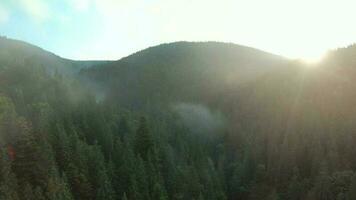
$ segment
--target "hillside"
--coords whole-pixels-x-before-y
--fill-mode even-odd
[[[177,43],[164,44],[146,49],[112,63],[87,70],[82,71],[83,75],[105,87],[111,89],[109,93],[114,96],[115,100],[134,107],[147,103],[147,101],[164,103],[184,101],[211,104],[218,103],[220,96],[256,80],[265,74],[286,65],[288,61],[282,57],[274,55],[255,49],[228,43],[208,42],[195,43],[191,42],[175,42]]]
[[[197,107],[204,106],[208,109],[221,111],[228,122],[226,138],[233,151],[253,148],[252,154],[254,165],[265,168],[269,181],[280,180],[280,189],[288,193],[280,194],[285,200],[290,195],[284,185],[293,184],[289,177],[298,176],[298,184],[318,184],[310,182],[310,178],[317,181],[321,178],[318,173],[324,173],[324,167],[330,170],[332,179],[355,169],[356,160],[352,158],[351,147],[355,141],[353,133],[354,125],[350,122],[356,120],[356,104],[354,100],[356,96],[355,67],[355,47],[351,46],[331,51],[323,61],[312,68],[301,61],[292,61],[254,49],[231,44],[215,43],[196,43],[178,42],[180,43],[165,44],[149,48],[110,64],[82,71],[84,75],[98,82],[107,90],[107,101],[122,107],[157,112],[176,110],[183,102],[185,115],[195,116]],[[306,195],[299,194],[301,199],[309,198],[318,199],[313,195],[318,189],[314,188]],[[201,129],[201,123],[194,118],[189,120],[196,124],[195,129]],[[210,124],[202,114],[200,117]],[[247,198],[244,193],[240,194],[242,198]],[[352,175],[346,178],[349,182]],[[291,169],[298,169],[297,173]],[[259,193],[255,191],[249,194]]]
[[[38,47],[25,42],[6,38],[4,37],[0,37],[0,62],[3,66],[10,67],[14,65],[19,65],[40,66],[44,67],[49,73],[53,73],[57,71],[64,74],[74,74],[80,71],[81,69],[90,67],[94,65],[101,64],[108,62],[109,61],[76,61],[62,58],[50,52],[44,50]]]
[[[336,115],[355,115],[349,108],[354,106],[351,100],[356,94],[352,88],[356,86],[353,81],[355,72],[355,45],[330,51],[324,61],[311,68],[306,63],[290,60],[252,48],[227,43],[207,42],[179,42],[175,43],[164,44],[146,49],[133,54],[118,61],[81,71],[81,75],[92,81],[107,94],[107,100],[131,109],[166,105],[170,106],[177,103],[185,103],[202,104],[211,108],[220,110],[233,117],[242,116],[247,117],[251,115],[275,115],[261,117],[270,120],[279,115],[280,120],[287,119],[291,108],[297,110],[294,112],[319,112],[320,117],[326,115],[330,117]],[[341,106],[334,110],[335,105]]]
[[[178,42],[151,47],[114,62],[75,61],[64,59],[27,43],[1,38],[0,46],[0,199],[15,200],[23,199],[68,200],[157,200],[205,199],[210,200],[317,200],[336,199],[349,200],[356,199],[355,119],[356,115],[355,46],[332,50],[324,60],[313,68],[300,61],[291,60],[252,48],[232,44],[213,42]]]

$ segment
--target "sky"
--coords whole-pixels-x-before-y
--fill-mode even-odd
[[[249,46],[290,58],[316,59],[323,55],[327,50],[346,46],[356,42],[356,28],[355,24],[356,16],[356,1],[352,0],[220,0],[204,0],[0,0],[0,35],[29,42],[63,57],[72,59],[85,60],[101,60],[106,59],[115,60],[145,48],[163,43],[178,41],[214,41],[229,42]]]

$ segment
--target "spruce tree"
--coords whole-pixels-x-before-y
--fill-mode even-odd
[[[139,126],[136,132],[135,139],[134,150],[135,148],[135,153],[139,155],[146,161],[149,154],[153,147],[153,142],[151,134],[148,128],[148,126],[146,118],[142,117],[141,117],[139,122]]]
[[[155,183],[153,187],[152,195],[152,199],[159,200],[168,200],[168,197],[165,189],[164,186],[163,186],[159,183]]]
[[[126,193],[125,191],[121,199],[122,200],[128,200]]]
[[[8,156],[6,151],[2,150],[0,152],[0,199],[13,200],[19,200],[19,196],[17,192],[18,188],[16,176],[13,173],[11,169],[11,162]]]
[[[99,187],[97,190],[97,195],[96,200],[114,200],[116,195],[115,194],[114,190],[113,190],[111,182],[107,175],[105,170],[103,169],[102,168],[99,172],[99,176],[97,181],[99,185]]]
[[[65,176],[61,177],[60,176],[57,169],[54,167],[53,167],[50,172],[50,176],[48,180],[46,191],[46,197],[51,200],[73,200],[73,198],[68,185],[67,180]]]
[[[351,182],[348,193],[348,196],[350,200],[352,199],[356,199],[356,175],[354,175]]]
[[[25,120],[19,120],[19,126],[21,127],[21,131],[20,135],[16,139],[17,141],[15,142],[14,149],[16,153],[13,165],[14,172],[15,172],[21,186],[22,186],[27,182],[35,186],[35,185],[44,186],[46,183],[47,175],[45,170],[48,166],[41,165],[42,163],[42,154],[38,144],[34,136],[31,132],[31,128]]]

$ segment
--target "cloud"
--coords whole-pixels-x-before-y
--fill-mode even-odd
[[[0,5],[0,24],[6,23],[9,19],[10,14],[8,10]]]
[[[51,33],[48,37],[58,37],[68,41],[61,46],[63,52],[69,52],[65,45],[75,46],[80,49],[66,55],[72,58],[88,59],[99,58],[117,59],[144,48],[162,43],[184,40],[193,41],[205,41],[209,40],[231,42],[254,47],[293,58],[314,56],[328,48],[333,48],[354,42],[356,37],[356,28],[351,25],[356,15],[352,10],[356,5],[354,0],[334,0],[330,1],[316,0],[312,1],[306,0],[271,0],[267,1],[253,0],[246,1],[242,0],[173,0],[169,1],[165,0],[0,0],[0,24],[12,20],[12,17],[17,16],[22,19],[18,26],[25,25],[39,31],[46,31]],[[33,30],[25,30],[30,33]]]
[[[224,128],[226,120],[222,113],[215,111],[215,112],[210,109],[202,104],[184,103],[178,103],[173,106],[173,110],[175,110],[181,118],[182,121],[187,128],[194,133],[203,134],[209,134],[218,133]]]
[[[69,0],[68,4],[74,8],[74,10],[81,12],[88,11],[92,3],[92,0]]]
[[[38,22],[42,22],[46,21],[50,18],[50,14],[51,12],[48,4],[43,0],[21,0],[21,6],[22,8],[27,14]]]

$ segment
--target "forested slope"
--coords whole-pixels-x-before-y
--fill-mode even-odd
[[[297,200],[356,199],[356,179],[355,136],[356,104],[354,47],[345,48],[330,52],[325,61],[312,69],[302,62],[289,60],[251,48],[221,43],[195,43],[179,42],[150,48],[112,63],[98,63],[95,67],[84,69],[78,74],[76,69],[68,75],[60,70],[51,74],[51,61],[36,56],[36,62],[14,62],[35,52],[21,46],[16,49],[0,46],[1,55],[27,52],[17,59],[0,58],[0,143],[1,147],[0,172],[0,199],[48,199],[52,200],[77,199],[83,200],[92,199],[232,199],[266,199],[270,200],[285,199]],[[62,66],[53,64],[57,69]]]
[[[10,39],[0,36],[0,62],[3,67],[11,67],[15,65],[26,65],[30,67],[33,66],[40,66],[44,69],[48,71],[48,73],[53,73],[57,72],[66,75],[72,75],[77,73],[84,68],[88,68],[93,66],[111,62],[109,61],[76,61],[62,58],[50,52],[44,50],[38,47],[22,41]]]
[[[281,57],[274,55],[255,49],[228,43],[208,42],[175,42],[177,43],[164,44],[146,49],[124,58],[118,61],[85,70],[82,70],[81,74],[102,85],[108,90],[108,95],[126,106],[130,106],[133,108],[141,107],[148,102],[163,104],[184,101],[193,101],[197,103],[217,103],[221,97],[229,92],[229,90],[234,90],[254,81],[267,72],[271,71],[286,65],[287,60]]]

